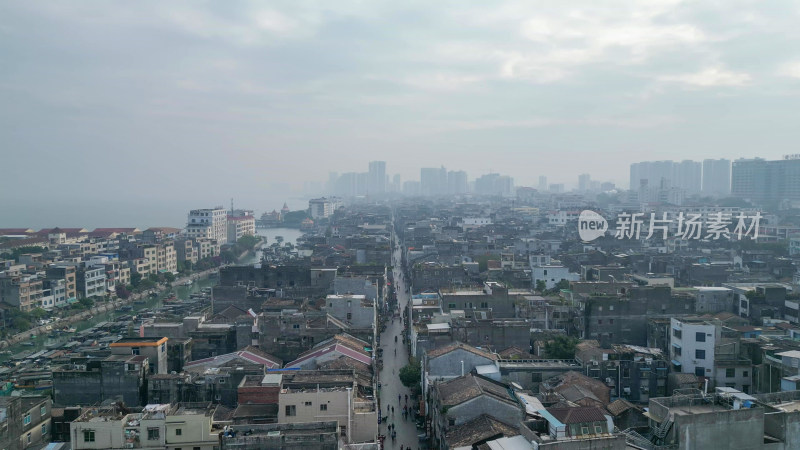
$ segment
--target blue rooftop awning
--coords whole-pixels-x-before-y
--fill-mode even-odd
[[[671,363],[676,366],[681,366],[681,363],[680,362],[676,360],[672,360]]]
[[[680,345],[676,343],[672,343],[671,345],[676,348],[679,349],[681,349],[681,346]]]

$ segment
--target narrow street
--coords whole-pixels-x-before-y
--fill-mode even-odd
[[[407,405],[410,411],[415,410],[410,390],[401,384],[399,377],[399,372],[408,362],[408,355],[403,340],[403,322],[401,318],[390,318],[385,331],[381,335],[381,345],[383,349],[383,356],[384,366],[380,373],[379,378],[382,385],[381,392],[381,416],[387,416],[388,405],[388,420],[380,425],[379,432],[386,437],[384,448],[389,449],[408,449],[415,450],[420,448],[417,435],[422,432],[416,429],[414,412],[409,413],[405,420],[402,415],[403,407]],[[409,300],[409,296],[406,290],[406,281],[402,272],[400,250],[398,246],[393,250],[394,284],[400,311],[404,311]],[[392,441],[388,425],[394,425],[397,433],[396,440]],[[394,406],[394,414],[390,411]],[[393,312],[398,312],[396,307]]]

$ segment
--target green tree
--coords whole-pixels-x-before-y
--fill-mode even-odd
[[[30,311],[30,315],[33,319],[38,320],[48,315],[47,311],[41,308],[37,307]]]
[[[416,386],[420,383],[421,377],[421,367],[420,362],[415,359],[416,358],[411,357],[407,365],[400,369],[399,373],[399,377],[403,385],[410,388]]]
[[[545,351],[548,358],[559,359],[573,359],[575,356],[576,347],[578,343],[578,339],[564,335],[558,335],[545,344]]]
[[[536,281],[536,291],[543,293],[546,291],[546,282],[543,280],[540,279]]]
[[[78,303],[82,308],[87,309],[91,308],[94,304],[94,302],[93,298],[85,297],[83,297],[78,300]]]
[[[131,284],[134,288],[138,288],[142,279],[143,278],[141,274],[137,272],[135,272],[131,274]]]
[[[243,250],[249,250],[255,247],[255,246],[260,240],[257,236],[245,235],[237,240],[237,245]]]
[[[171,272],[166,272],[162,274],[165,281],[171,283],[175,281],[175,275]]]
[[[126,287],[121,284],[117,284],[115,287],[115,292],[117,296],[118,297],[124,300],[129,298],[130,294],[130,292]]]
[[[562,279],[556,284],[552,290],[553,293],[557,293],[561,291],[563,289],[567,290],[570,289],[570,283],[567,279]]]

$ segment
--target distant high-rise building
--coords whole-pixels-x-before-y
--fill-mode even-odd
[[[513,177],[502,175],[495,173],[484,175],[476,179],[475,182],[474,193],[481,195],[500,195],[506,197],[515,196]]]
[[[392,191],[398,193],[402,192],[402,179],[400,174],[395,174],[393,178],[392,185]]]
[[[447,183],[448,181],[447,192],[450,194],[464,194],[468,192],[468,179],[466,171],[450,171],[447,175]]]
[[[188,215],[186,233],[188,237],[193,238],[216,239],[219,245],[227,243],[227,211],[221,206],[215,208],[191,210]]]
[[[581,191],[588,191],[590,188],[591,179],[590,174],[584,174],[586,173],[579,175],[578,180],[578,189]]]
[[[731,161],[727,159],[707,159],[703,161],[703,173],[702,192],[706,195],[721,197],[729,196],[731,192]]]
[[[565,189],[564,184],[562,183],[555,183],[549,185],[549,191],[553,193],[563,193]]]
[[[548,190],[548,181],[546,176],[539,176],[538,183],[538,190],[543,192]]]
[[[702,172],[702,164],[694,161],[685,160],[680,162],[668,161],[655,161],[634,163],[630,165],[630,189],[638,190],[644,180],[649,187],[657,186],[665,188],[669,188],[673,187],[683,189],[687,195],[691,195],[699,193],[701,188]]]
[[[800,155],[786,155],[783,160],[767,161],[761,158],[751,159],[742,159],[733,161],[731,175],[731,195],[758,202],[773,201],[795,201],[800,200]]]
[[[403,184],[402,192],[404,195],[415,196],[420,195],[421,191],[421,186],[420,182],[416,181],[405,181]]]
[[[442,166],[441,168],[422,168],[420,171],[420,182],[421,194],[428,196],[442,195],[446,193],[447,189],[447,170]]]
[[[379,195],[386,192],[386,161],[373,161],[369,163],[368,182],[368,193],[374,195]]]

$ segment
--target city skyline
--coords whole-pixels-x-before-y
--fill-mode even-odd
[[[550,183],[571,185],[582,172],[625,186],[629,164],[638,160],[729,159],[758,156],[773,160],[791,152],[798,133],[789,111],[796,111],[797,60],[781,39],[796,35],[797,10],[789,3],[772,3],[769,9],[740,4],[735,15],[726,15],[727,6],[656,2],[623,2],[603,12],[577,2],[571,10],[506,2],[491,5],[407,5],[339,3],[335,11],[316,3],[196,5],[147,3],[62,5],[7,1],[0,6],[4,19],[0,52],[5,70],[0,76],[3,160],[0,207],[16,209],[24,204],[6,193],[28,181],[22,167],[36,167],[41,180],[25,194],[46,209],[79,198],[102,203],[111,189],[128,209],[154,201],[217,202],[235,196],[255,205],[264,191],[283,199],[300,192],[303,182],[326,182],[328,171],[349,172],[366,160],[386,161],[389,173],[411,181],[422,167],[450,166],[474,178],[490,172],[505,173],[522,186],[537,186],[537,176],[547,174]],[[225,180],[225,193],[216,185],[196,180]],[[772,49],[748,59],[756,47]],[[562,159],[570,158],[569,173],[564,173]],[[193,186],[175,193],[180,183]]]

